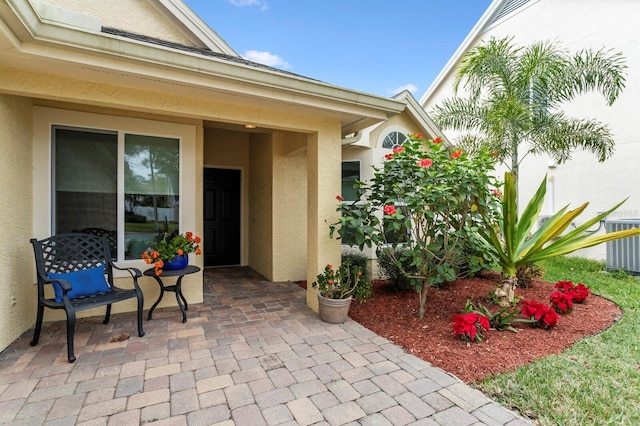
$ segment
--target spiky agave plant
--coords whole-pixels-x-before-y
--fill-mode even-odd
[[[512,172],[505,172],[504,193],[501,205],[502,217],[498,222],[481,230],[480,235],[488,244],[494,255],[498,258],[503,278],[495,293],[502,306],[512,304],[517,283],[517,272],[519,268],[547,259],[568,254],[580,249],[623,238],[640,235],[640,228],[629,229],[600,235],[593,235],[587,230],[621,206],[626,200],[622,201],[610,209],[598,215],[565,234],[564,232],[585,209],[590,203],[586,202],[574,210],[568,210],[568,205],[559,210],[537,230],[531,233],[540,213],[546,192],[546,175],[533,197],[529,202],[519,218],[516,200],[516,180]]]

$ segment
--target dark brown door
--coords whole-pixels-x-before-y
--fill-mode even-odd
[[[240,206],[241,174],[239,170],[205,168],[204,173],[204,231],[203,240],[204,244],[203,251],[205,267],[210,266],[235,265],[240,264]]]

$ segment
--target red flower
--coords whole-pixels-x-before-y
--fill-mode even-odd
[[[437,138],[434,138],[432,142],[435,144],[438,144],[442,142],[442,139],[439,137],[435,137]]]
[[[397,146],[393,148],[393,152],[396,153],[400,153],[404,151],[405,149],[405,148],[401,146]]]
[[[336,198],[336,200],[341,201],[345,200],[344,199],[341,195],[337,195]]]
[[[423,168],[430,167],[433,163],[431,159],[422,159],[418,161],[418,165]]]
[[[572,302],[578,303],[582,303],[590,293],[590,289],[581,283],[575,285],[570,281],[558,281],[553,287],[558,290],[558,292],[567,294],[571,298]]]
[[[383,157],[387,160],[391,160],[393,158],[393,154],[389,153],[387,154]]]
[[[462,154],[462,150],[455,150],[451,155],[453,159],[455,159],[459,158]]]
[[[420,133],[413,133],[412,136],[416,139],[422,139],[422,134]]]
[[[522,301],[523,306],[521,312],[526,317],[536,321],[533,325],[546,329],[555,327],[559,318],[555,310],[545,305],[535,301]]]
[[[571,313],[573,306],[573,299],[572,292],[555,292],[550,296],[550,300],[552,305],[556,312],[564,314],[567,313]]]
[[[560,292],[569,292],[573,291],[574,287],[574,284],[570,281],[558,281],[554,286],[554,288],[558,290]]]
[[[499,198],[503,197],[502,196],[502,193],[498,190],[497,189],[493,189],[492,188],[491,193],[494,195]]]
[[[455,336],[468,341],[482,341],[489,329],[489,321],[487,317],[471,312],[464,314],[455,314],[453,317],[453,327]]]
[[[394,205],[385,205],[383,209],[385,215],[392,215],[396,214],[396,209]]]
[[[555,310],[548,308],[548,309],[543,315],[541,319],[541,327],[546,329],[555,327],[559,318],[559,317]]]
[[[578,303],[583,303],[586,298],[590,293],[590,289],[580,282],[574,289],[572,294],[573,298],[573,302]]]

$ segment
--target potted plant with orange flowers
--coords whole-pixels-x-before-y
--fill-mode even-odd
[[[188,263],[188,254],[193,252],[197,255],[201,255],[200,243],[202,239],[191,232],[187,232],[183,235],[181,234],[171,235],[164,233],[162,238],[151,247],[148,248],[141,256],[147,264],[155,266],[154,267],[156,277],[162,274],[163,269],[170,270],[176,270],[185,268]]]
[[[319,314],[322,320],[329,323],[342,323],[346,321],[352,300],[355,299],[362,302],[372,295],[371,288],[371,281],[365,278],[360,267],[352,264],[351,261],[347,260],[334,270],[332,265],[327,265],[323,273],[317,276],[317,280],[312,283],[312,287],[318,289]]]

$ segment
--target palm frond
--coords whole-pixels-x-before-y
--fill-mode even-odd
[[[608,126],[594,120],[570,118],[561,113],[547,115],[542,123],[541,132],[531,135],[532,147],[531,151],[536,154],[543,153],[550,155],[556,162],[563,163],[570,159],[573,152],[578,149],[593,153],[597,157],[598,161],[603,162],[613,154],[615,146],[614,140]]]

